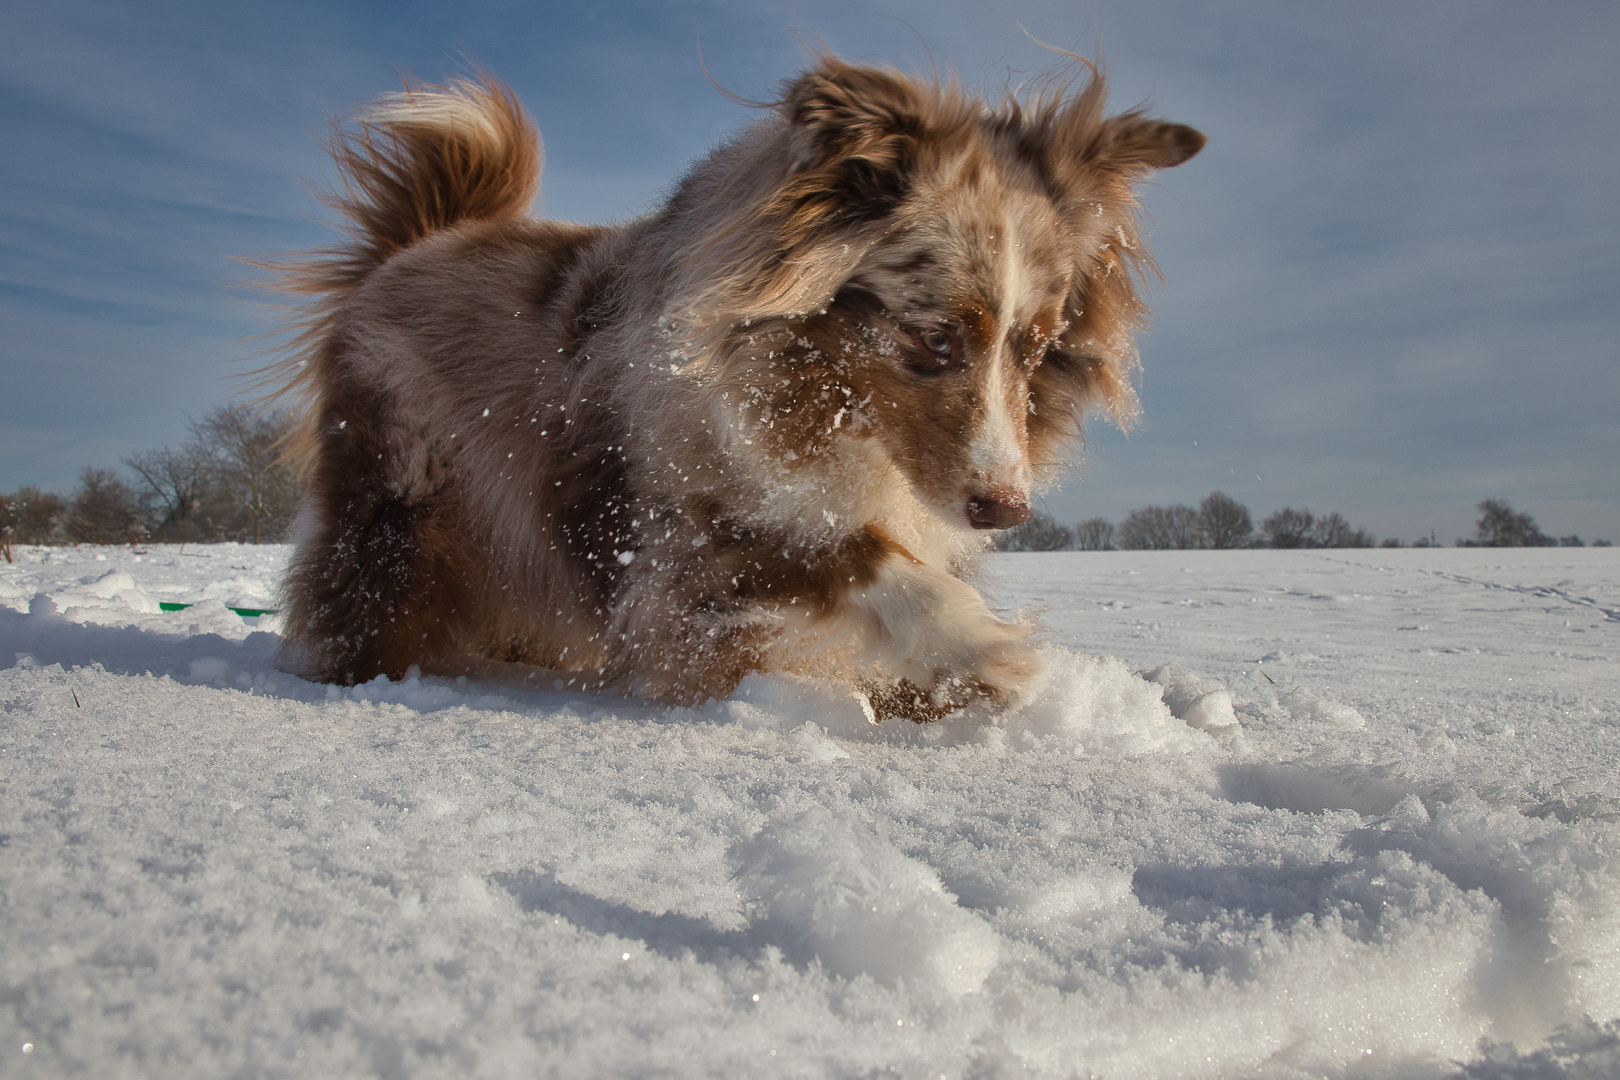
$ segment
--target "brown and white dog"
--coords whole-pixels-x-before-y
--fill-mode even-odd
[[[350,683],[419,670],[444,674],[569,673],[572,685],[610,686],[679,703],[726,695],[751,671],[782,670],[847,680],[878,716],[936,717],[975,698],[1014,699],[1037,669],[1027,626],[1000,621],[963,577],[990,534],[1026,520],[1032,487],[1076,440],[1087,408],[1132,413],[1133,334],[1145,315],[1134,280],[1152,265],[1138,235],[1133,186],[1152,171],[1185,162],[1205,143],[1198,131],[1133,113],[1104,117],[1104,81],[992,105],[946,85],[826,57],[790,83],[769,114],[693,168],[660,211],[618,227],[577,225],[531,217],[541,158],[538,134],[508,89],[488,77],[390,95],[363,112],[332,144],[346,189],[332,201],[350,219],[346,245],[284,269],[286,286],[313,299],[300,351],[281,367],[283,384],[307,403],[297,445],[310,477],[299,543],[285,586],[286,664],[314,678]]]

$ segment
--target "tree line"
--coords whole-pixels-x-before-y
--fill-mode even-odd
[[[289,413],[228,404],[191,423],[191,437],[177,448],[167,445],[125,457],[124,471],[86,467],[74,492],[65,497],[30,485],[0,496],[0,546],[9,554],[11,544],[247,542],[270,543],[285,541],[301,491],[299,479],[282,459],[281,448],[292,424]],[[996,548],[1003,551],[1060,551],[1395,547],[1408,546],[1398,538],[1379,541],[1335,512],[1317,516],[1307,508],[1283,507],[1254,524],[1247,507],[1217,490],[1194,506],[1150,506],[1131,511],[1118,526],[1102,516],[1067,526],[1037,511],[1028,522],[998,535]],[[1480,501],[1475,536],[1456,540],[1456,546],[1586,546],[1580,536],[1553,537],[1543,533],[1529,514],[1518,512],[1502,499]],[[1431,547],[1432,538],[1420,538],[1410,546]]]
[[[6,544],[38,544],[238,541],[256,543],[280,542],[286,537],[300,493],[300,481],[282,460],[281,445],[292,424],[288,413],[227,404],[191,422],[190,437],[179,446],[165,445],[123,458],[123,470],[86,467],[74,492],[65,496],[27,485],[9,494],[0,493],[0,538]]]
[[[1391,538],[1379,542],[1370,532],[1355,528],[1337,511],[1318,516],[1306,508],[1283,507],[1254,524],[1248,508],[1220,491],[1214,491],[1195,508],[1187,505],[1151,506],[1131,511],[1117,527],[1106,518],[1096,517],[1070,526],[1036,511],[1027,522],[999,535],[995,548],[1002,551],[1235,549],[1240,548],[1356,548],[1408,546],[1403,540]],[[1514,511],[1504,500],[1488,499],[1478,504],[1479,517],[1474,537],[1458,539],[1455,546],[1586,546],[1579,536],[1553,538],[1541,532],[1530,515]],[[1424,537],[1409,546],[1426,548],[1435,544],[1433,537]],[[1608,541],[1598,539],[1593,546],[1608,546]]]

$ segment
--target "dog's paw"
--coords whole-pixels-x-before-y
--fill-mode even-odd
[[[979,701],[1005,706],[1020,700],[1042,670],[1043,661],[1027,640],[1029,631],[1017,626],[1007,626],[1018,634],[983,650],[976,663],[961,669],[938,670],[926,683],[903,677],[898,680],[866,683],[856,693],[869,720],[877,724],[889,719],[905,719],[920,723],[935,721]]]
[[[942,718],[983,696],[960,682],[950,686],[942,683],[930,689],[926,689],[907,679],[892,682],[864,684],[857,691],[856,696],[870,723],[879,724],[891,719],[908,720],[917,723],[928,723]]]
[[[1011,703],[1021,699],[1034,683],[1044,667],[1044,661],[1030,640],[1031,628],[1017,624],[1000,624],[1009,632],[1006,638],[983,648],[971,678],[982,690],[983,695],[999,703]]]

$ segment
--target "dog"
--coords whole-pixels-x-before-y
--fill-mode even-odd
[[[968,579],[992,532],[1027,520],[1031,493],[1077,443],[1088,410],[1133,416],[1134,333],[1146,318],[1137,280],[1154,268],[1139,233],[1134,186],[1202,149],[1199,131],[1134,112],[1105,116],[1105,78],[1096,68],[1076,94],[1058,86],[989,104],[953,84],[820,56],[755,123],[688,171],[661,209],[622,225],[581,225],[532,217],[542,157],[539,135],[509,89],[487,73],[385,96],[336,129],[330,146],[344,186],[328,199],[348,221],[343,244],[280,267],[283,286],[307,299],[300,339],[273,377],[303,404],[293,447],[308,482],[285,588],[285,665],[313,679],[350,684],[410,672],[528,680],[540,676],[682,704],[725,696],[750,672],[779,671],[847,682],[875,718],[934,719],[975,701],[1013,702],[1040,669],[1028,625],[996,618]]]

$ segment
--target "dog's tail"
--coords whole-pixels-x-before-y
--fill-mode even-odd
[[[432,233],[462,221],[512,218],[525,214],[537,194],[542,157],[539,133],[508,87],[485,74],[475,80],[457,79],[444,86],[419,86],[386,96],[361,111],[351,127],[337,127],[329,146],[341,178],[341,190],[325,200],[347,220],[348,243],[327,252],[318,260],[322,273],[313,276],[314,261],[302,265],[303,281],[290,282],[300,293],[346,292],[391,256]]]
[[[336,124],[328,147],[339,172],[340,188],[322,200],[342,215],[345,242],[292,260],[257,262],[275,273],[274,288],[303,299],[295,328],[300,331],[283,360],[261,371],[257,385],[267,391],[265,400],[301,398],[303,419],[284,445],[287,459],[303,470],[313,457],[315,407],[321,395],[326,343],[335,312],[364,279],[391,257],[433,233],[464,221],[515,219],[527,213],[537,194],[543,155],[539,133],[508,87],[485,73],[473,79],[456,79],[443,86],[416,85],[382,98],[360,111],[350,125]]]

